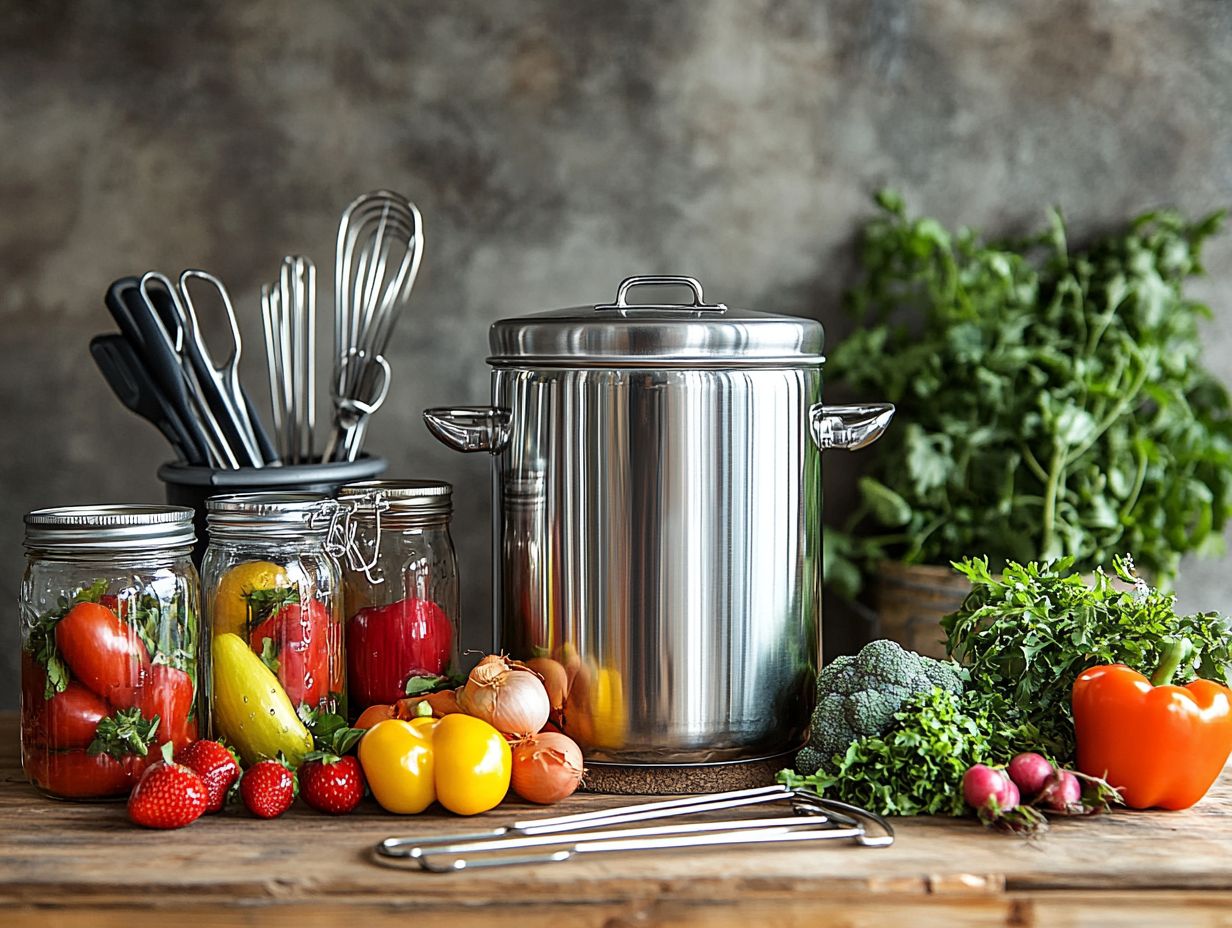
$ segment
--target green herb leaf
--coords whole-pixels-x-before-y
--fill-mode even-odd
[[[262,637],[262,649],[260,655],[260,659],[273,674],[277,675],[280,668],[280,663],[277,657],[278,651],[273,640],[269,637]]]
[[[450,681],[445,675],[418,675],[408,677],[405,687],[405,692],[408,697],[423,695],[434,692]]]
[[[343,716],[323,710],[314,710],[302,705],[299,711],[300,717],[313,736],[317,752],[341,756],[347,754],[365,733],[366,729],[350,728]]]
[[[155,740],[161,717],[157,715],[145,720],[138,708],[119,710],[100,721],[96,729],[95,737],[87,749],[90,754],[96,755],[105,753],[116,759],[121,759],[129,755],[146,756],[150,745]]]
[[[295,583],[288,586],[247,590],[243,595],[248,608],[248,624],[250,632],[285,606],[299,603],[300,599],[299,585]]]

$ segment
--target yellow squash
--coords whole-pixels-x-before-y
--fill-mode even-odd
[[[276,677],[238,634],[225,633],[214,637],[212,652],[213,674],[213,719],[217,734],[235,746],[247,765],[282,754],[291,765],[298,766],[313,747],[312,736],[297,715],[293,705]]]

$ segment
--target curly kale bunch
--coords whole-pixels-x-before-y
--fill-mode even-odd
[[[811,774],[831,766],[835,757],[845,755],[850,745],[858,739],[882,735],[894,725],[896,715],[906,701],[917,694],[931,692],[935,687],[957,696],[963,692],[963,682],[957,665],[932,659],[906,650],[891,640],[877,640],[868,644],[855,656],[844,655],[837,658],[819,673],[816,688],[816,707],[811,720],[809,746],[798,753],[796,769],[803,774]]]

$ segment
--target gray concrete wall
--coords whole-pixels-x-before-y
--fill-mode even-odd
[[[1232,5],[1218,0],[829,0],[555,3],[548,2],[318,3],[6,3],[0,14],[0,389],[6,411],[0,451],[0,597],[14,604],[22,565],[22,513],[43,505],[161,498],[154,468],[169,455],[161,438],[111,397],[85,350],[90,336],[112,327],[100,301],[108,281],[126,273],[204,265],[228,280],[243,315],[246,381],[263,396],[257,294],[285,252],[314,256],[329,286],[337,213],[358,192],[386,185],[412,196],[426,217],[428,247],[414,302],[394,338],[392,395],[371,429],[369,448],[390,457],[396,476],[447,476],[459,486],[455,533],[465,577],[464,612],[472,630],[487,624],[488,462],[453,455],[428,437],[418,419],[423,406],[486,399],[485,330],[499,316],[605,299],[628,273],[689,272],[728,304],[816,316],[842,336],[836,297],[851,278],[851,243],[875,189],[893,183],[916,210],[1003,233],[1036,225],[1050,202],[1063,206],[1078,236],[1147,207],[1170,202],[1195,212],[1232,202]],[[1201,293],[1214,304],[1208,362],[1232,381],[1232,236],[1213,244]],[[1232,581],[1226,559],[1185,565],[1181,600],[1189,608],[1226,608]],[[0,678],[0,705],[15,704],[16,635],[11,625]]]

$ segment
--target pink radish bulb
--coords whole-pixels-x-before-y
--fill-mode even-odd
[[[1083,811],[1081,785],[1076,776],[1069,771],[1059,770],[1045,785],[1038,797],[1038,804],[1048,810],[1061,813],[1079,813]]]
[[[1008,775],[1018,788],[1022,797],[1030,800],[1039,794],[1055,771],[1051,763],[1040,754],[1031,752],[1017,754],[1008,764]]]
[[[964,800],[975,809],[989,809],[994,799],[997,808],[1003,811],[1016,807],[1020,798],[1018,789],[1004,770],[992,768],[978,763],[967,770],[963,778],[963,790]]]

